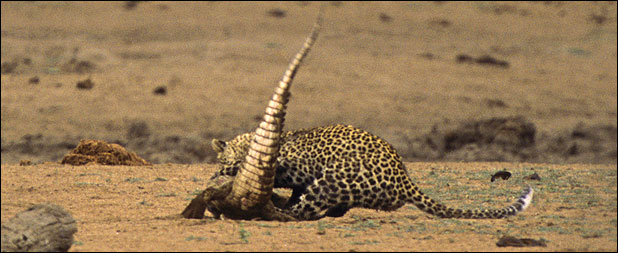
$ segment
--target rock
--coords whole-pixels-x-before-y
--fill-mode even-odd
[[[31,207],[24,211],[19,213],[1,226],[1,252],[23,252],[27,251],[34,252],[56,252],[60,251],[65,252],[72,246],[73,240],[73,236],[77,231],[77,227],[76,222],[68,212],[58,205],[50,204],[39,204]]]

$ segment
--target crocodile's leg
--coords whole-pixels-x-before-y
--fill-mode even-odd
[[[222,175],[223,176],[218,176],[208,181],[206,189],[196,196],[184,210],[182,216],[189,219],[202,219],[204,215],[206,209],[213,214],[214,218],[219,219],[222,213],[219,208],[224,208],[223,203],[221,203],[230,192],[233,184],[234,177]],[[284,221],[295,220],[283,212],[281,210],[289,198],[274,192],[271,198],[274,205],[270,207],[266,213],[270,213],[271,218],[263,217],[264,219]]]

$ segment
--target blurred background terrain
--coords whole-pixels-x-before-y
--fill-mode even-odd
[[[397,2],[327,2],[325,8],[325,20],[320,37],[296,77],[286,121],[286,129],[306,128],[338,123],[355,125],[384,138],[396,148],[406,161],[497,161],[567,163],[616,163],[617,77],[616,2]],[[27,160],[34,162],[58,161],[82,139],[98,139],[120,144],[152,163],[201,163],[215,161],[210,145],[211,138],[229,139],[255,128],[276,83],[310,31],[320,4],[309,2],[228,3],[220,2],[2,2],[1,41],[1,163],[6,164]]]

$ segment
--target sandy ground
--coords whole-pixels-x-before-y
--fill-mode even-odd
[[[255,127],[266,102],[292,56],[300,48],[316,17],[319,4],[310,2],[268,3],[218,3],[146,2],[131,6],[124,3],[2,2],[1,75],[2,222],[38,202],[54,202],[66,208],[79,222],[73,250],[433,250],[514,250],[494,246],[501,235],[547,240],[548,248],[522,248],[526,250],[616,250],[616,191],[617,49],[616,3],[538,3],[448,2],[376,3],[326,2],[322,33],[295,80],[285,128],[294,129],[342,122],[363,128],[389,141],[409,163],[410,173],[426,191],[449,205],[469,207],[505,206],[528,183],[539,191],[531,208],[518,217],[498,221],[435,220],[410,206],[391,213],[357,209],[338,219],[293,223],[186,220],[176,217],[214,170],[211,138],[228,139]],[[120,144],[156,165],[137,167],[88,166],[76,167],[56,164],[82,139],[100,139]],[[488,182],[491,174],[504,167],[515,173],[509,181]],[[533,168],[543,180],[524,181]],[[21,160],[32,161],[32,166],[17,166]]]
[[[532,205],[520,215],[502,220],[472,220],[438,219],[425,214],[412,205],[407,205],[393,212],[382,212],[365,209],[353,209],[341,218],[325,218],[318,221],[289,222],[214,220],[208,212],[203,220],[189,220],[180,217],[180,213],[193,197],[198,193],[215,169],[211,164],[178,165],[174,164],[134,167],[124,166],[65,166],[51,163],[31,166],[2,165],[2,222],[33,204],[44,202],[54,203],[64,207],[77,221],[78,229],[72,251],[344,251],[508,251],[516,250],[549,251],[617,251],[616,212],[616,165],[561,165],[518,163],[406,163],[408,171],[425,193],[450,206],[468,208],[504,207],[514,201],[525,185],[531,185],[536,191]],[[499,248],[495,243],[504,235],[545,241],[548,247],[512,248]],[[490,181],[491,175],[504,168],[513,174],[509,180]],[[541,177],[540,181],[523,179],[536,172]]]

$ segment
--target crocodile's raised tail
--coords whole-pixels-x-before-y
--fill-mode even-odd
[[[314,25],[311,33],[300,50],[289,65],[266,108],[264,117],[255,132],[256,133],[250,145],[248,153],[234,181],[231,196],[233,201],[240,201],[242,210],[248,210],[258,208],[266,203],[271,199],[272,191],[274,185],[275,169],[274,165],[277,158],[279,147],[279,140],[284,123],[284,119],[286,107],[290,94],[290,89],[294,77],[304,58],[311,48],[318,35],[321,25],[321,9],[317,20]]]

